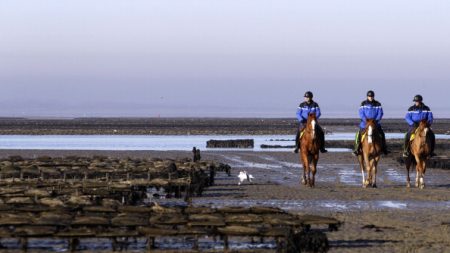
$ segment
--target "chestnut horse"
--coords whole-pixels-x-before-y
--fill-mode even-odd
[[[376,189],[376,182],[377,166],[380,159],[381,154],[382,150],[382,142],[380,134],[378,131],[376,123],[374,119],[366,119],[366,127],[364,132],[361,138],[361,151],[358,157],[362,175],[362,183],[364,188],[370,186]],[[365,176],[365,170],[367,173],[367,179]]]
[[[301,183],[310,187],[314,187],[315,183],[315,177],[318,159],[319,159],[319,141],[316,135],[316,129],[317,123],[316,114],[312,113],[308,115],[307,122],[302,134],[300,136],[300,148],[301,150],[300,155],[300,159],[303,164],[303,175]],[[311,176],[311,171],[312,173],[312,179]]]
[[[405,163],[407,171],[407,187],[410,187],[410,178],[409,173],[411,165],[416,164],[416,175],[415,186],[421,189],[425,188],[424,180],[424,176],[426,169],[426,163],[429,156],[431,152],[431,148],[429,142],[427,142],[427,133],[430,131],[429,126],[426,120],[422,120],[416,130],[411,134],[413,138],[410,138],[411,143],[410,148],[411,152],[409,157],[405,159]]]

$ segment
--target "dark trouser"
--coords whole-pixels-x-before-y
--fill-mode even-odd
[[[416,127],[410,127],[408,131],[405,135],[404,146],[404,154],[408,155],[409,157],[410,151],[410,143],[411,134],[416,131]],[[430,147],[431,151],[431,154],[434,154],[435,144],[435,135],[433,131],[432,131],[430,127],[427,136],[426,141],[429,142]]]
[[[316,137],[318,138],[319,142],[319,147],[321,151],[324,151],[325,149],[325,134],[323,130],[320,125],[316,125]],[[295,140],[296,142],[296,149],[297,151],[300,147],[300,134],[303,129],[304,131],[305,126],[303,125],[301,125],[298,129]]]
[[[377,125],[377,129],[379,133],[382,140],[382,149],[383,153],[387,154],[387,145],[384,131],[380,125]],[[355,139],[354,152],[359,152],[360,147],[361,143],[361,138],[362,134],[364,131],[364,129],[360,129],[357,133]]]
[[[382,149],[385,154],[387,153],[387,146],[386,139],[384,131],[380,125],[378,125],[378,130],[381,136],[382,140]]]

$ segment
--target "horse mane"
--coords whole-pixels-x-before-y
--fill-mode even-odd
[[[313,119],[317,119],[316,116],[316,114],[314,113],[309,113],[308,115],[308,119],[311,119],[309,118]]]
[[[366,119],[366,127],[370,125],[375,126],[376,126],[376,121],[373,119]]]
[[[310,113],[309,112],[308,117],[305,129],[308,130],[311,128],[311,124],[310,124],[314,119],[317,123],[317,119],[315,113]]]
[[[426,119],[422,119],[424,120],[421,120],[418,127],[422,129],[428,127],[429,127],[428,121]]]

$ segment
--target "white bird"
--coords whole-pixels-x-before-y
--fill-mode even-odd
[[[249,174],[245,171],[240,171],[239,175],[237,176],[239,179],[238,185],[240,185],[243,181],[248,180],[246,181],[252,182],[252,178],[253,179],[255,178],[250,174]]]

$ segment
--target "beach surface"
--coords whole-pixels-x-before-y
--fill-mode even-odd
[[[343,223],[338,232],[327,232],[331,247],[330,252],[361,252],[369,250],[373,252],[450,252],[450,170],[428,168],[425,177],[426,188],[422,190],[415,188],[406,188],[406,169],[396,161],[395,155],[381,158],[377,179],[378,188],[361,188],[361,175],[356,159],[347,152],[329,153],[321,155],[316,179],[316,187],[312,189],[300,184],[301,169],[297,154],[285,152],[219,151],[202,152],[202,158],[230,164],[232,168],[231,176],[219,172],[216,178],[216,185],[207,189],[202,196],[193,198],[193,205],[218,207],[225,206],[276,206],[295,213],[318,214],[337,218]],[[44,155],[59,157],[71,155],[82,156],[104,155],[113,157],[180,158],[191,157],[191,152],[181,151],[95,151],[15,150],[0,150],[0,157],[19,155],[26,157],[36,157]],[[245,170],[256,178],[250,183],[246,182],[239,186],[237,176],[240,170]],[[415,172],[410,174],[415,180]]]

